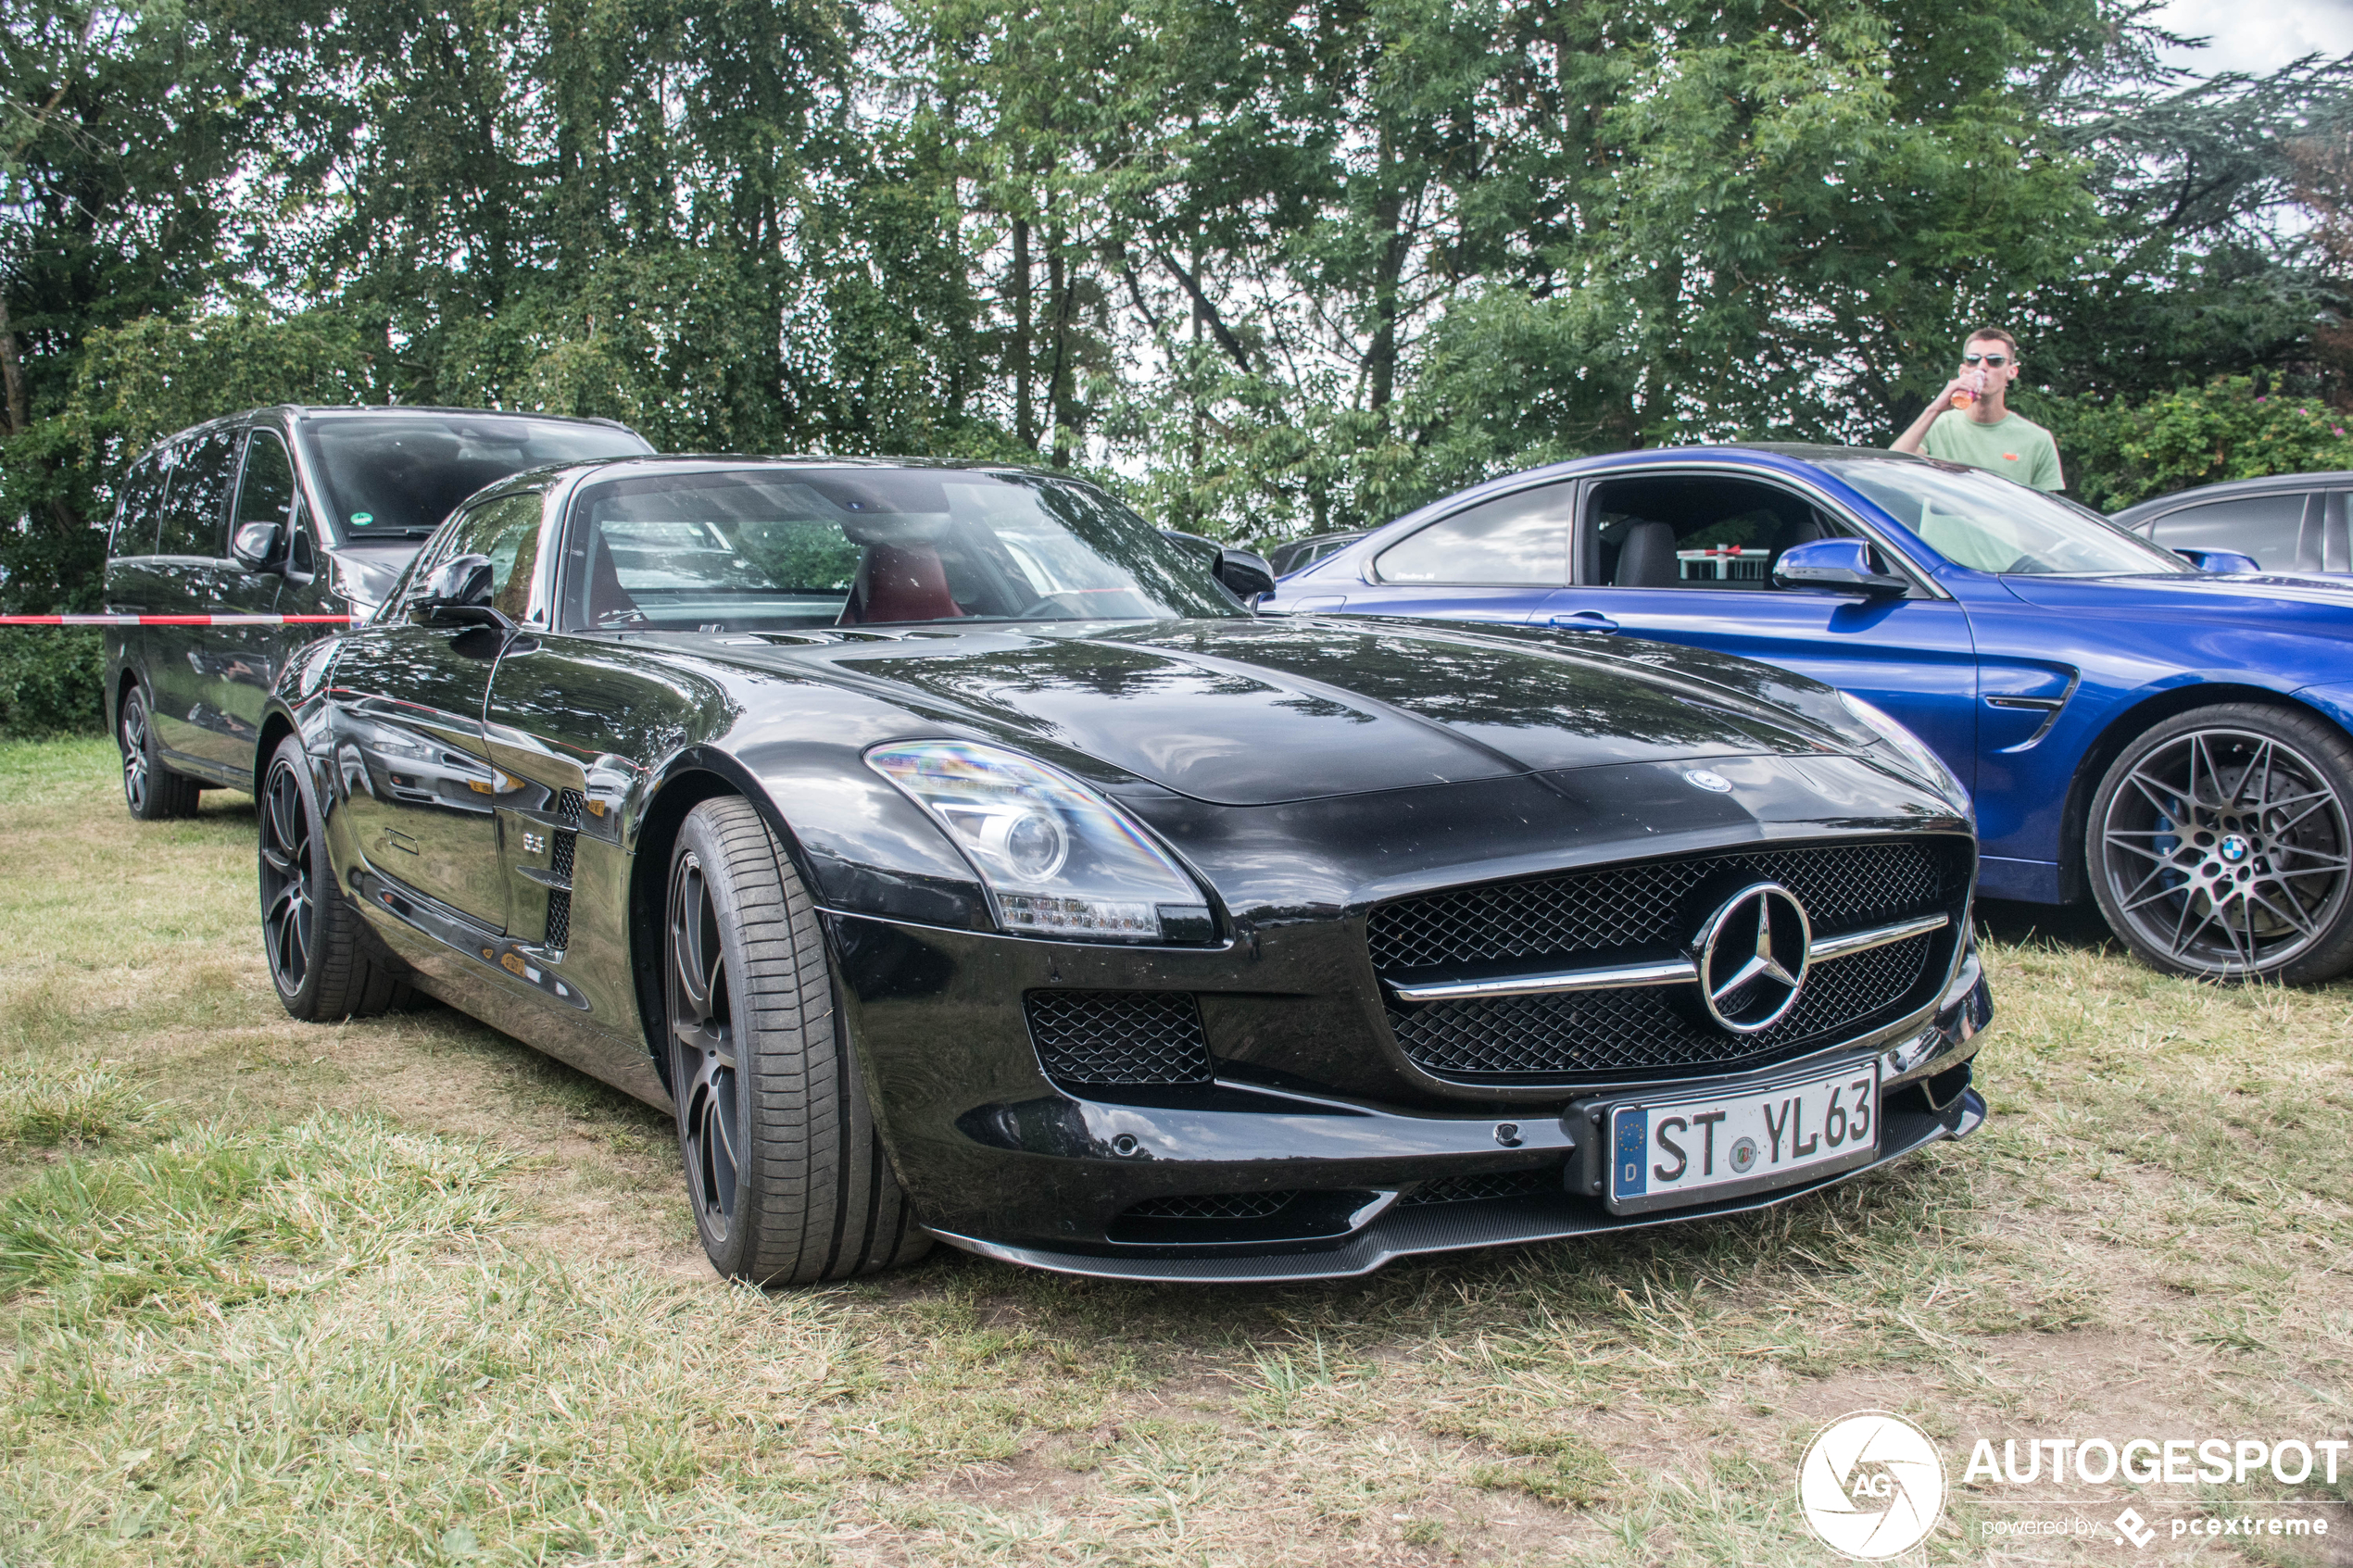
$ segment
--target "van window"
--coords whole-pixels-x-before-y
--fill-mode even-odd
[[[172,459],[170,483],[156,550],[157,555],[218,558],[224,556],[229,492],[234,478],[240,431],[214,431],[176,441],[170,449]]]
[[[154,554],[167,487],[167,471],[160,452],[151,452],[132,464],[123,482],[108,553],[115,558],[137,557]]]
[[[290,458],[281,438],[273,432],[257,430],[250,437],[231,533],[249,523],[263,522],[289,524],[296,502],[296,482]]]

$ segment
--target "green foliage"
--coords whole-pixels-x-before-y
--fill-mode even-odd
[[[20,738],[103,731],[105,657],[100,633],[87,630],[35,627],[0,629],[0,735]]]
[[[2353,470],[2353,417],[2309,394],[2299,395],[2264,391],[2252,377],[2233,376],[2132,402],[2056,401],[2037,406],[2032,416],[2051,424],[2075,492],[2088,504],[2107,511],[2192,485],[2283,473]]]

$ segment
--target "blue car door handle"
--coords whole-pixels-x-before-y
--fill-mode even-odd
[[[1599,633],[1616,633],[1619,628],[1617,621],[1597,610],[1583,610],[1573,612],[1554,614],[1550,618],[1550,624],[1554,628]]]

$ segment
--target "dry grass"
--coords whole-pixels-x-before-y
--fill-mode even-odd
[[[216,794],[195,822],[136,825],[121,814],[102,742],[0,748],[0,1301],[14,1349],[0,1374],[0,1562],[1405,1562],[1814,1563],[1827,1560],[1793,1516],[1793,1461],[1820,1422],[1863,1405],[1911,1412],[1958,1458],[1976,1436],[2347,1436],[2353,991],[2219,990],[2157,978],[2070,926],[2046,938],[2004,925],[1989,949],[2001,1018],[1981,1060],[1996,1117],[1977,1140],[1751,1220],[1396,1267],[1363,1282],[1266,1290],[1148,1288],[1032,1275],[953,1254],[849,1288],[762,1297],[712,1280],[692,1243],[664,1119],[445,1009],[328,1029],[295,1025],[277,1010],[254,941],[250,805]],[[1960,1492],[1928,1559],[2035,1562],[2115,1558],[2109,1542],[1988,1540],[1974,1526],[2018,1509],[1982,1486]],[[2137,1499],[2145,1515],[2196,1506],[2177,1492]]]

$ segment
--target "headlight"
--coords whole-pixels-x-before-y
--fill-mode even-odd
[[[1938,755],[1906,726],[1869,702],[1842,689],[1838,694],[1841,702],[1853,716],[1875,733],[1884,746],[1895,753],[1902,770],[1945,796],[1966,813],[1972,809],[1969,791]]]
[[[1139,941],[1206,940],[1212,934],[1208,909],[1194,883],[1128,819],[1086,787],[1033,759],[1001,747],[965,742],[939,741],[885,745],[867,753],[866,761],[938,820],[980,874],[1003,929],[1023,935],[1072,939]]]

